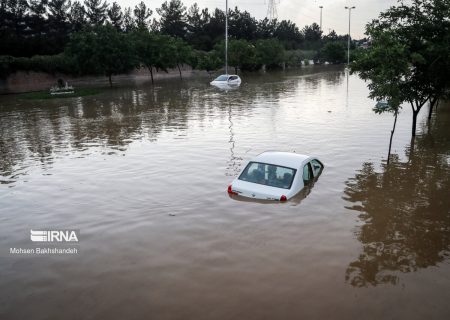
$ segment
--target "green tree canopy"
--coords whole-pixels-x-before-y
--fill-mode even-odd
[[[152,14],[152,11],[148,8],[147,7],[143,1],[141,1],[135,8],[133,12],[134,12],[135,22],[135,26],[139,29],[148,29],[149,19]]]
[[[85,0],[84,2],[86,9],[86,15],[88,19],[88,22],[92,25],[99,25],[103,24],[106,19],[107,15],[107,11],[108,5],[105,0],[102,3],[102,0]]]
[[[265,39],[261,40],[258,40],[255,45],[256,51],[256,60],[258,64],[269,66],[267,67],[279,66],[284,60],[285,56],[283,47],[279,41],[275,39]]]
[[[347,47],[341,42],[329,42],[324,45],[320,52],[320,60],[326,62],[324,61],[334,64],[342,63],[346,61],[346,53]]]
[[[158,14],[161,16],[160,23],[160,31],[165,34],[172,36],[177,37],[184,39],[186,34],[187,29],[186,18],[186,8],[180,0],[170,0],[169,2],[165,1],[160,8],[156,9]]]
[[[251,69],[254,67],[256,58],[256,50],[255,46],[251,43],[247,41],[242,39],[236,40],[233,39],[229,41],[228,48],[228,62],[229,66],[234,67],[237,74],[238,69]],[[224,42],[219,43],[221,44],[216,45],[215,50],[218,57],[224,62],[225,49]]]
[[[117,2],[113,2],[113,4],[108,8],[107,13],[110,23],[118,30],[122,30],[123,18],[123,14],[120,6]]]
[[[392,101],[395,107],[405,102],[410,104],[413,112],[412,135],[415,136],[416,132],[417,115],[425,103],[430,100],[432,105],[442,96],[449,83],[448,74],[450,74],[450,23],[448,19],[450,11],[450,2],[445,0],[414,0],[411,5],[407,5],[402,2],[396,7],[392,7],[380,15],[379,19],[374,20],[366,26],[366,33],[371,39],[371,45],[369,49],[363,51],[351,67],[353,72],[358,72],[362,78],[369,81],[370,96],[378,100],[385,99]]]
[[[102,74],[108,77],[111,87],[112,85],[112,75],[130,72],[136,66],[137,62],[130,42],[126,35],[118,32],[110,23],[103,26],[97,26],[91,29],[80,32],[73,35],[67,47],[66,52],[67,56],[71,59],[78,68],[79,74]]]
[[[84,7],[79,1],[74,1],[70,9],[69,16],[68,18],[70,23],[71,29],[72,32],[76,32],[81,30],[86,23],[86,13]]]

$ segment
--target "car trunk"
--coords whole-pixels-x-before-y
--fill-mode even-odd
[[[244,181],[240,180],[235,180],[232,185],[232,191],[238,194],[238,195],[250,198],[266,200],[280,200],[281,195],[286,195],[289,191],[288,189],[284,189],[262,185],[254,183]]]

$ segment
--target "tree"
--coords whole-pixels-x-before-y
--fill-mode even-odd
[[[208,72],[214,71],[218,69],[223,66],[223,61],[214,53],[216,52],[198,52],[197,55],[197,63],[196,68],[201,70],[205,70]]]
[[[316,23],[314,23],[310,26],[305,26],[302,31],[305,41],[312,42],[312,43],[320,41],[322,37],[322,32],[319,25]]]
[[[395,118],[393,128],[391,131],[388,156],[388,164],[389,162],[393,135],[395,130],[398,114],[401,107],[401,103],[407,101],[408,87],[410,83],[409,79],[411,71],[408,61],[408,55],[404,45],[398,43],[396,38],[391,33],[385,32],[378,36],[375,45],[369,50],[363,51],[358,59],[352,66],[352,71],[361,70],[359,74],[362,79],[371,81],[368,85],[370,92],[369,97],[378,101],[385,100],[388,104],[375,107],[374,110],[378,114],[386,112],[393,113]]]
[[[49,47],[46,42],[47,42],[48,31],[48,21],[46,20],[46,16],[48,4],[47,0],[40,1],[38,0],[30,0],[29,7],[29,13],[24,22],[26,28],[24,31],[25,38],[30,38],[28,41],[24,39],[21,41],[24,41],[21,46],[23,51],[27,52],[28,51],[34,52],[36,54],[47,54],[46,50],[50,48]],[[20,6],[20,1],[16,3]]]
[[[63,25],[67,23],[68,17],[68,13],[71,5],[70,1],[66,0],[50,0],[48,4],[48,9],[49,13],[48,14],[49,20],[50,20],[55,24],[59,25]]]
[[[213,48],[212,39],[210,35],[207,31],[207,27],[210,21],[210,16],[209,12],[207,8],[200,11],[198,6],[195,2],[189,9],[187,15],[187,29],[186,40],[193,46],[197,49],[202,50],[208,51]]]
[[[412,136],[416,136],[417,115],[426,102],[430,101],[432,106],[444,93],[449,84],[448,75],[450,71],[449,53],[450,49],[450,22],[448,18],[450,11],[450,2],[445,0],[414,0],[410,6],[406,5],[402,2],[396,7],[392,7],[380,15],[379,19],[373,21],[366,26],[366,33],[371,39],[371,46],[361,54],[352,67],[352,72],[358,72],[363,79],[370,81],[369,87],[372,96],[382,98],[390,89],[384,85],[388,82],[396,86],[398,105],[404,102],[409,103],[413,111]],[[395,69],[390,69],[393,65]]]
[[[77,32],[81,30],[86,24],[86,14],[85,10],[83,6],[79,1],[74,1],[71,6],[68,19],[71,26],[71,31],[73,32]]]
[[[165,51],[163,47],[168,45],[167,44],[170,38],[150,33],[148,30],[141,29],[137,29],[132,33],[132,37],[134,45],[134,47],[139,63],[144,66],[149,70],[151,77],[152,84],[154,84],[153,69],[158,68],[164,69],[167,67],[162,60],[163,58],[170,59],[170,54],[164,57],[160,52]]]
[[[173,60],[174,65],[178,68],[180,79],[182,79],[182,74],[181,70],[180,65],[188,64],[192,64],[193,52],[191,47],[182,40],[178,38],[172,38],[170,42],[171,47],[172,51],[173,52],[171,56]]]
[[[52,0],[48,2],[48,7],[49,15],[48,13],[49,34],[53,48],[54,48],[54,53],[59,53],[63,51],[66,43],[67,43],[70,30],[69,21],[69,15],[71,3],[67,0]]]
[[[23,41],[26,35],[27,24],[29,17],[27,12],[28,8],[28,4],[26,0],[8,0],[2,2],[0,7],[1,9],[0,33],[1,39],[0,54],[13,55],[20,55],[26,52]]]
[[[277,20],[276,19],[272,20],[267,19],[269,18],[265,18],[258,22],[257,27],[257,38],[267,39],[268,38],[273,38],[275,34],[278,24]]]
[[[160,29],[161,33],[180,38],[184,40],[186,33],[187,29],[186,16],[186,8],[180,0],[170,0],[170,2],[165,1],[161,6],[161,8],[157,8],[157,13],[161,16],[160,23]]]
[[[346,51],[347,49],[345,45],[341,42],[329,42],[324,45],[324,46],[320,51],[320,60],[329,62],[333,64],[337,64],[342,63],[346,61]]]
[[[216,8],[210,17],[209,22],[205,26],[205,33],[209,36],[210,40],[209,46],[208,50],[211,50],[216,44],[221,42],[224,38],[225,34],[225,12],[217,8]]]
[[[146,7],[145,3],[142,0],[136,7],[135,5],[134,14],[135,20],[135,24],[138,29],[148,29],[148,20],[151,15],[152,15],[152,11]]]
[[[246,11],[241,12],[236,6],[233,12],[230,9],[229,16],[229,35],[234,38],[239,39],[244,39],[250,41],[255,39],[258,27],[256,19],[250,15],[250,13]]]
[[[303,36],[300,32],[296,24],[288,20],[282,20],[277,26],[273,35],[280,40],[284,45],[286,49],[295,49],[299,48],[299,45],[304,41]]]
[[[235,73],[237,73],[239,69],[251,69],[255,68],[255,59],[256,53],[255,46],[247,41],[242,39],[237,40],[231,39],[228,46],[228,61],[229,65],[235,67]],[[216,45],[215,50],[218,57],[222,57],[223,62],[224,52],[225,54],[224,41],[218,45]]]
[[[278,66],[284,62],[284,56],[285,56],[283,47],[279,41],[275,39],[265,39],[263,40],[258,40],[255,45],[256,51],[256,60],[259,64],[264,65],[269,67]]]
[[[66,54],[74,63],[78,68],[78,74],[103,74],[108,77],[110,85],[112,87],[112,75],[130,72],[135,67],[137,63],[130,41],[126,34],[119,33],[110,23],[102,26],[97,26],[91,29],[80,32],[73,35],[66,49]]]
[[[117,2],[113,2],[113,3],[109,9],[108,8],[107,13],[110,23],[118,30],[122,30],[123,16],[120,5],[117,4]]]
[[[108,5],[105,0],[102,4],[102,0],[85,0],[84,2],[86,9],[86,15],[88,19],[88,22],[92,25],[102,25],[106,19],[107,15],[107,11]]]
[[[127,7],[124,12],[123,17],[123,21],[122,23],[123,29],[127,34],[135,29],[135,23],[131,13],[131,8],[129,7]]]

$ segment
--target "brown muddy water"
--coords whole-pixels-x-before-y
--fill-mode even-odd
[[[421,112],[417,137],[413,146],[410,139],[411,113],[408,105],[401,113],[394,139],[392,164],[387,167],[385,161],[393,116],[374,114],[365,83],[353,75],[348,78],[342,69],[311,67],[304,71],[243,76],[244,83],[238,90],[222,91],[210,86],[207,79],[159,82],[154,89],[147,83],[114,89],[89,97],[41,101],[20,100],[15,96],[0,97],[0,319],[397,319],[450,318],[450,312],[450,176],[449,105],[441,105],[429,125],[426,120],[426,108]],[[234,200],[227,196],[227,186],[249,159],[265,150],[281,150],[316,155],[326,165],[322,175],[312,187],[286,203],[260,203]],[[30,230],[79,229],[78,255],[15,255],[10,253],[10,247],[31,247]]]

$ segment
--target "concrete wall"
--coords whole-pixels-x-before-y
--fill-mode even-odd
[[[57,83],[57,79],[62,79],[75,87],[104,86],[109,86],[108,77],[90,77],[86,76],[82,77],[74,77],[62,74],[49,74],[41,72],[25,71],[19,71],[9,75],[6,79],[0,79],[0,94],[19,93],[35,91],[48,90]],[[128,82],[135,82],[150,81],[150,72],[146,69],[138,69],[129,74],[113,76],[112,79],[113,83]],[[170,69],[168,73],[161,71],[157,72],[154,69],[153,73],[155,81],[162,79],[173,78],[179,77],[179,73],[178,69]],[[193,70],[188,66],[182,67],[182,76],[185,78],[196,76],[209,76],[206,71]]]

